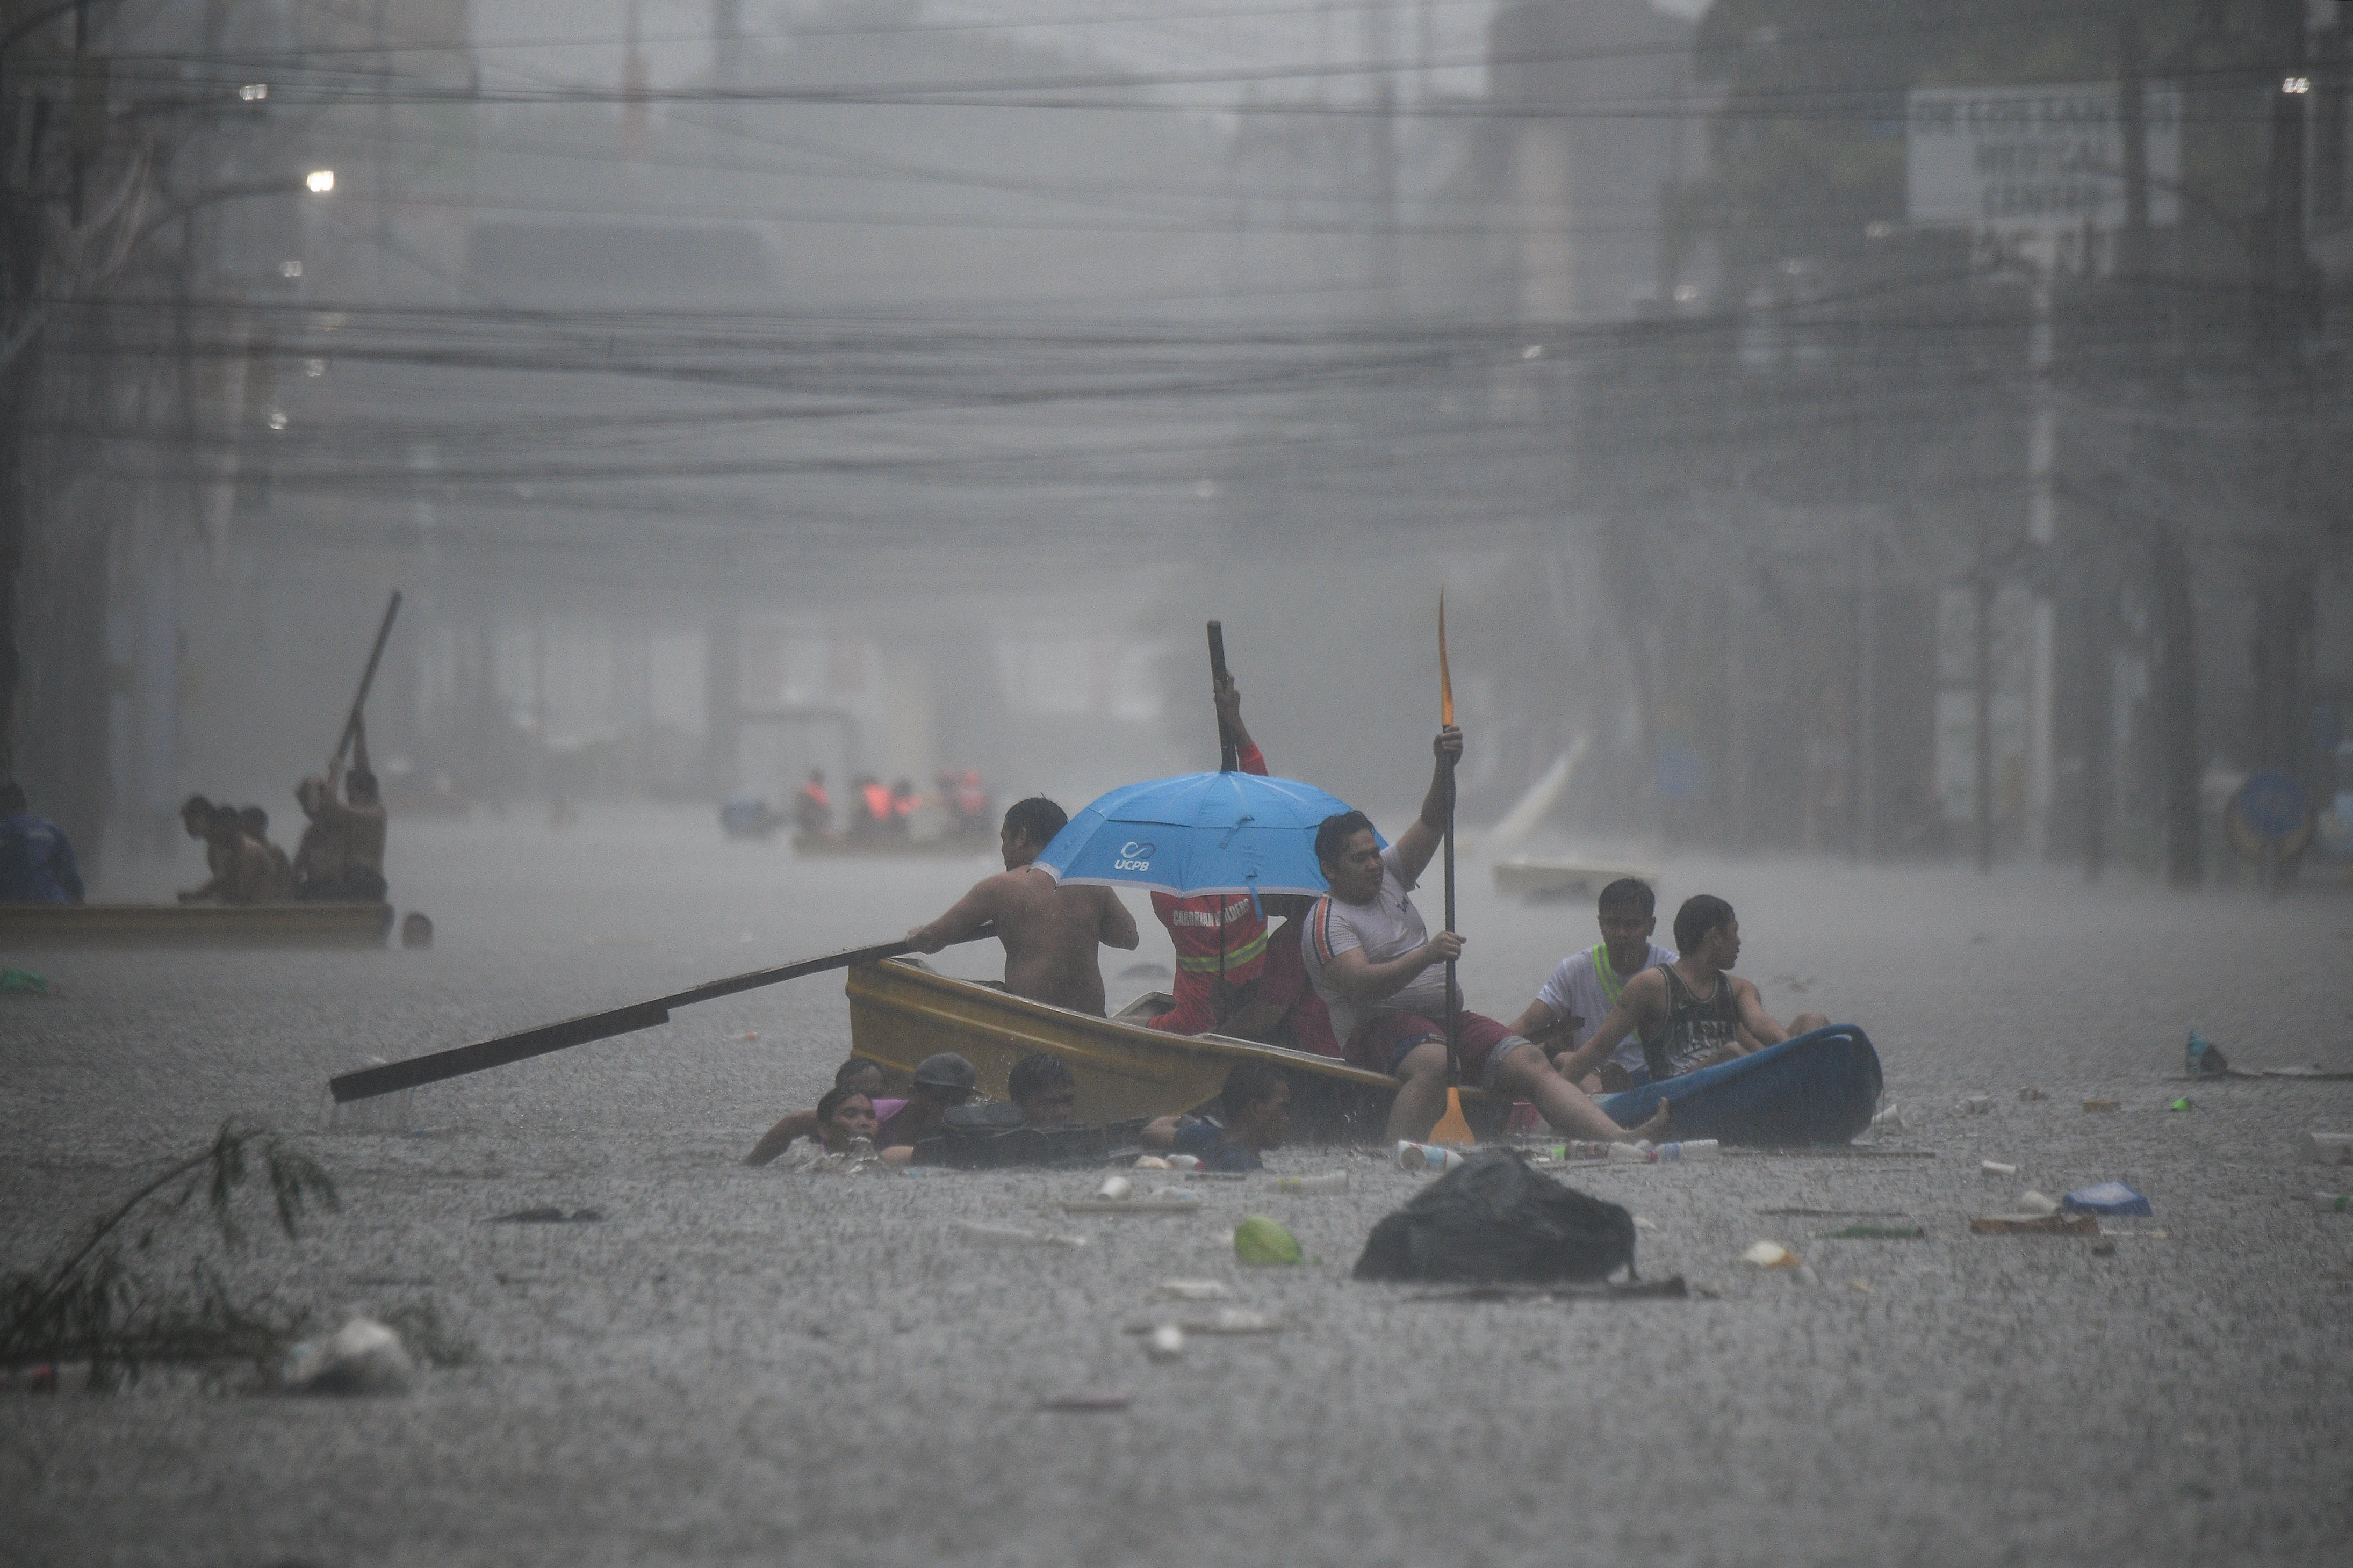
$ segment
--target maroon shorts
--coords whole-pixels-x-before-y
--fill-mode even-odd
[[[1407,1054],[1427,1040],[1444,1040],[1444,1026],[1419,1016],[1386,1012],[1376,1014],[1358,1026],[1347,1042],[1344,1057],[1353,1064],[1394,1076]],[[1496,1050],[1506,1039],[1528,1044],[1499,1021],[1468,1011],[1457,1014],[1457,1058],[1465,1081],[1488,1088],[1488,1071],[1511,1052]]]

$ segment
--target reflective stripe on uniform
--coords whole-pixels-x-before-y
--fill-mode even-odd
[[[1266,952],[1269,937],[1262,929],[1254,938],[1220,954],[1199,955],[1179,954],[1177,963],[1179,968],[1189,972],[1213,974],[1238,968],[1255,962]]]

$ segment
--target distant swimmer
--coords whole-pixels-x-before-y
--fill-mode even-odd
[[[85,890],[70,842],[52,821],[31,811],[26,794],[19,783],[0,784],[0,903],[82,903]]]
[[[1133,951],[1140,941],[1133,917],[1110,889],[1098,886],[1063,887],[1032,863],[1067,822],[1066,813],[1043,796],[1019,801],[1007,810],[998,836],[1005,871],[983,879],[940,918],[909,931],[907,941],[920,952],[934,953],[955,942],[972,940],[991,923],[1006,952],[1005,985],[1015,994],[1098,1016],[1105,1012],[1105,994],[1096,952],[1097,944]]]
[[[301,898],[316,901],[381,902],[388,890],[383,873],[387,815],[368,762],[364,728],[356,720],[353,767],[345,782],[345,801],[336,801],[332,778],[307,777],[296,788],[296,798],[310,819],[292,861]]]
[[[1464,940],[1450,931],[1432,937],[1409,895],[1443,840],[1450,766],[1462,753],[1462,732],[1448,725],[1432,743],[1438,761],[1419,814],[1388,849],[1381,848],[1372,824],[1360,811],[1334,815],[1318,826],[1314,849],[1331,892],[1315,901],[1307,918],[1303,953],[1308,976],[1326,1005],[1348,1061],[1403,1079],[1392,1105],[1386,1138],[1419,1140],[1436,1124],[1446,1105],[1448,1054],[1443,1021],[1450,1008],[1445,962],[1460,956]],[[1491,1018],[1463,1009],[1455,995],[1457,1058],[1464,1082],[1533,1103],[1555,1131],[1609,1142],[1657,1136],[1666,1126],[1667,1110],[1638,1130],[1623,1130],[1570,1079],[1563,1077],[1529,1039]]]
[[[1720,898],[1701,893],[1684,901],[1675,916],[1674,934],[1680,956],[1626,980],[1618,1004],[1580,1048],[1558,1059],[1561,1069],[1575,1076],[1594,1069],[1630,1032],[1638,1038],[1650,1082],[1681,1076],[1828,1026],[1826,1017],[1814,1012],[1799,1016],[1788,1030],[1765,1012],[1755,984],[1731,973],[1742,943],[1733,906]]]

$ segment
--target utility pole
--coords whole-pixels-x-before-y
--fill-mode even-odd
[[[2029,857],[2039,858],[2047,854],[2054,780],[2056,618],[2048,563],[2055,539],[2054,469],[2056,450],[2056,409],[2052,383],[2054,335],[2052,314],[2057,235],[2050,230],[2039,236],[2032,253],[2031,291],[2032,315],[2029,339],[2028,539],[2035,564],[2031,584],[2025,816],[2026,842]]]
[[[1993,692],[1993,619],[1996,599],[1996,586],[1985,522],[1978,522],[1978,558],[1972,584],[1974,595],[1974,810],[1977,866],[1981,874],[1989,874],[1993,865],[1994,791],[1992,727]]]

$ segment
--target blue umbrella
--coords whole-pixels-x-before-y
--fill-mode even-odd
[[[1214,772],[1141,783],[1112,792],[1078,812],[1035,862],[1063,883],[1139,886],[1180,896],[1203,893],[1323,895],[1327,889],[1313,847],[1316,827],[1327,817],[1351,810],[1347,804],[1304,783],[1238,772]]]

